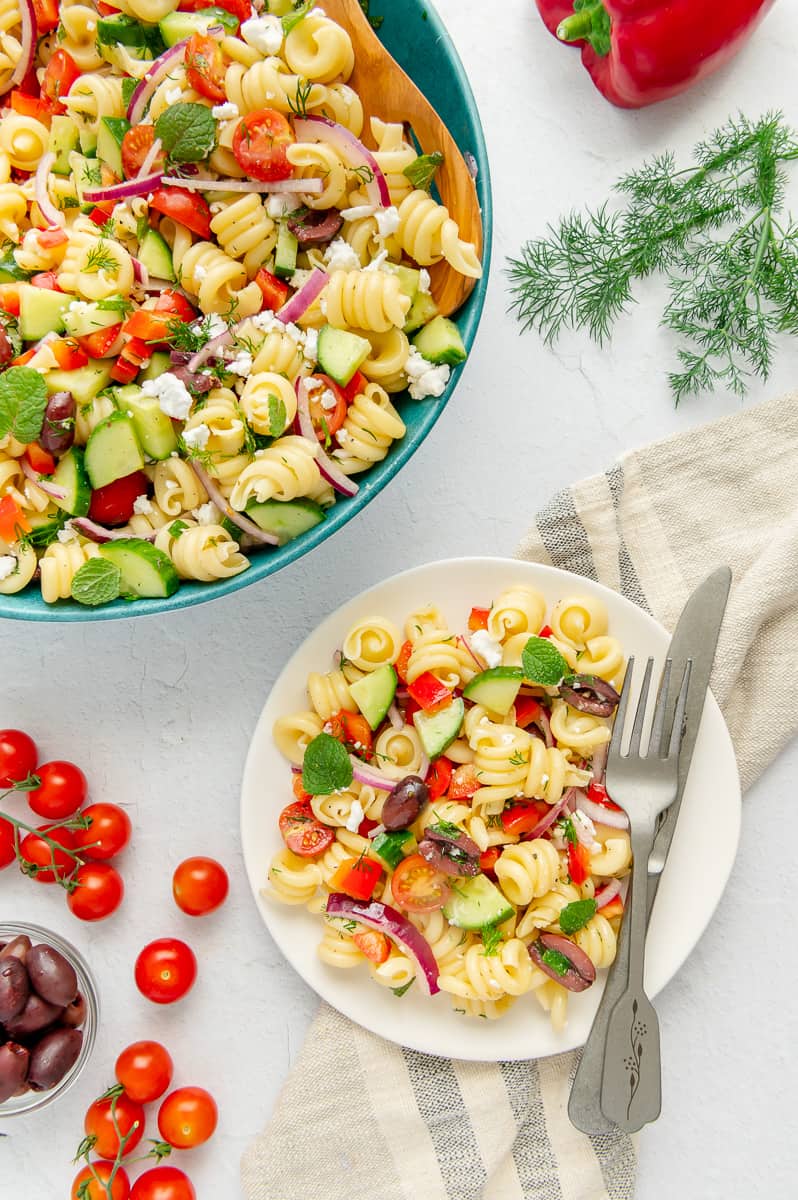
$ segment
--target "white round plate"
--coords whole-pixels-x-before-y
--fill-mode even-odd
[[[402,626],[409,611],[433,602],[447,617],[453,630],[465,630],[471,606],[486,606],[512,582],[533,585],[544,594],[549,605],[570,594],[593,594],[603,599],[609,611],[610,632],[620,639],[626,653],[663,662],[669,641],[668,633],[640,608],[603,586],[553,568],[508,559],[474,558],[436,562],[399,574],[373,587],[334,612],[300,646],[279,676],[262,711],[248,754],[242,788],[242,844],[249,880],[265,925],[291,965],[323,999],[362,1026],[398,1044],[436,1055],[479,1061],[526,1059],[550,1055],[584,1044],[603,989],[603,971],[593,988],[570,997],[567,1029],[557,1034],[533,997],[523,997],[496,1022],[455,1014],[448,994],[427,997],[415,986],[400,998],[372,982],[364,969],[342,970],[326,966],[315,954],[323,923],[301,907],[287,906],[260,896],[272,856],[283,845],[278,828],[278,812],[292,800],[290,767],[272,742],[271,729],[278,716],[309,708],[305,687],[308,672],[328,670],[348,628],[361,617],[380,613]],[[731,739],[714,696],[708,696],[678,825],[652,917],[648,942],[646,982],[653,996],[673,977],[695,946],[711,918],[731,872],[739,838],[741,812],[739,779]]]

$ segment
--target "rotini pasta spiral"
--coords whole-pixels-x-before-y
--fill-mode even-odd
[[[99,556],[99,547],[91,542],[83,544],[77,541],[64,544],[54,543],[46,548],[40,563],[42,597],[45,603],[52,604],[61,599],[68,599],[71,593],[72,581],[77,570],[92,557]]]
[[[433,627],[410,639],[412,643],[412,649],[407,668],[407,682],[412,683],[425,672],[432,672],[447,688],[453,688],[469,681],[475,673],[475,667],[472,659],[459,640],[446,628]]]
[[[183,434],[190,433],[203,424],[207,429],[209,435],[204,449],[211,455],[236,456],[244,446],[246,437],[244,422],[236,394],[228,388],[216,388],[208,392],[203,405],[193,411],[185,422]]]
[[[316,712],[302,712],[279,718],[273,726],[272,737],[281,753],[291,762],[298,766],[302,764],[307,746],[312,739],[322,732],[322,720]]]
[[[259,311],[262,303],[262,294],[256,282],[247,283],[247,273],[243,264],[225,254],[211,242],[201,241],[192,245],[181,255],[175,255],[181,284],[192,295],[196,297],[203,312],[207,314],[213,313],[232,312],[240,318]]]
[[[421,266],[427,266],[444,259],[457,271],[464,276],[478,278],[483,272],[474,246],[460,238],[458,227],[445,206],[437,204],[425,191],[417,189],[406,196],[399,206],[400,225],[397,234],[402,249]]]
[[[203,582],[233,577],[250,567],[249,560],[239,552],[238,544],[220,524],[192,525],[184,528],[175,535],[168,526],[161,529],[156,536],[155,545],[170,557],[180,577]]]
[[[616,958],[617,940],[616,934],[609,921],[603,916],[601,912],[597,912],[585,926],[577,931],[573,936],[573,940],[588,956],[597,968],[608,968]]]
[[[258,434],[278,437],[293,423],[297,408],[296,392],[290,380],[274,372],[257,372],[249,376],[240,397],[240,407],[252,429]]]
[[[539,930],[550,930],[558,927],[560,913],[567,905],[578,901],[583,898],[580,889],[570,882],[558,880],[552,889],[543,895],[533,899],[517,926],[517,935],[522,938],[534,934]]]
[[[493,603],[487,621],[487,629],[489,634],[498,641],[505,642],[509,637],[525,634],[529,637],[537,634],[544,624],[546,605],[543,595],[537,589],[527,586],[518,585],[502,592]]]
[[[97,134],[103,117],[121,117],[125,111],[122,94],[122,79],[96,74],[87,74],[80,77],[72,85],[64,101],[65,106],[69,114],[77,118],[86,128]],[[70,8],[65,13],[75,12],[75,8]]]
[[[383,665],[396,662],[403,641],[400,632],[392,622],[382,617],[372,616],[360,620],[349,630],[342,647],[344,657],[364,672],[370,672]]]
[[[352,939],[352,934],[346,931],[341,922],[327,919],[322,939],[317,948],[318,957],[329,966],[341,969],[350,969],[356,967],[366,960],[364,956]]]
[[[233,200],[228,199],[211,220],[210,227],[225,254],[232,259],[242,259],[247,277],[251,279],[272,253],[277,239],[277,229],[273,220],[267,215],[261,198],[254,192]]]
[[[599,718],[575,709],[562,700],[555,700],[552,705],[551,718],[551,731],[559,746],[563,746],[572,749],[582,756],[591,754],[600,746],[609,741],[611,734],[610,727]]]
[[[273,857],[268,874],[268,887],[261,890],[261,895],[268,897],[273,896],[285,903],[294,905],[305,904],[311,900],[322,881],[321,871],[317,864],[306,858],[302,858],[283,848]]]
[[[302,200],[306,207],[322,210],[342,206],[346,200],[348,183],[346,166],[332,148],[324,144],[298,142],[288,147],[286,154],[294,169],[293,174],[295,178],[321,178],[323,182],[323,191],[318,194],[307,193],[302,195]]]
[[[550,622],[551,627],[556,637],[580,649],[584,647],[589,640],[606,634],[608,626],[608,617],[606,608],[602,602],[593,597],[580,596],[563,599],[553,609]]]
[[[88,5],[79,3],[60,6],[60,28],[63,34],[61,46],[70,56],[82,72],[91,72],[102,66],[104,61],[98,49],[97,34],[97,24],[98,16],[96,10]]]
[[[407,428],[384,390],[376,383],[369,383],[354,399],[348,408],[343,425],[336,436],[340,449],[333,452],[343,472],[349,476],[366,469],[385,458],[393,441],[404,436]]]
[[[419,771],[423,756],[423,750],[417,731],[409,726],[402,729],[387,728],[377,738],[374,746],[376,757],[382,773],[398,781],[408,775],[415,774]]]
[[[325,674],[312,673],[308,676],[307,689],[313,708],[323,721],[327,721],[336,713],[342,710],[355,713],[359,711],[349,689],[349,683],[343,672],[339,669]]]
[[[530,990],[534,976],[534,968],[525,944],[519,939],[511,938],[504,942],[497,954],[487,957],[483,946],[475,944],[468,948],[453,970],[449,968],[441,972],[438,983],[441,989],[464,999],[489,1001],[508,995],[518,996]]]
[[[394,326],[403,327],[410,304],[410,298],[402,291],[398,278],[382,271],[361,270],[357,271],[336,270],[331,274],[323,295],[328,322],[335,328],[356,328],[377,332],[386,332]]]
[[[88,300],[96,301],[118,295],[127,296],[133,287],[134,273],[132,259],[126,250],[116,241],[80,231],[70,233],[68,244],[58,274],[58,284],[63,291],[74,293]]]
[[[592,853],[590,859],[590,869],[592,874],[601,877],[618,877],[627,872],[632,860],[631,843],[628,833],[615,830],[609,831],[609,836],[602,835],[601,831],[597,829],[597,836],[600,840],[604,836],[601,850]]]
[[[163,512],[174,518],[187,511],[195,509],[207,501],[207,494],[201,482],[189,464],[178,458],[170,458],[156,464],[152,472],[153,483],[156,501]]]
[[[330,83],[338,77],[345,82],[351,74],[354,66],[354,51],[349,33],[322,14],[311,14],[293,28],[285,39],[284,56],[290,68],[305,79],[320,83]]]
[[[24,221],[28,210],[28,200],[20,186],[10,182],[0,183],[0,233],[6,239],[15,243],[19,242],[21,237],[21,225]]]
[[[231,507],[243,512],[249,499],[254,498],[263,501],[273,498],[279,500],[289,500],[312,493],[321,478],[315,459],[319,448],[303,437],[290,435],[277,440],[259,454],[240,474],[230,494]]]
[[[11,166],[19,170],[30,172],[35,171],[41,158],[47,151],[49,143],[49,133],[45,125],[33,117],[11,112],[4,116],[0,126],[0,151],[7,156]]]
[[[35,574],[38,565],[35,551],[29,544],[18,542],[8,544],[0,538],[0,559],[13,559],[13,564],[9,572],[4,570],[0,579],[0,594],[8,595],[17,593],[27,586]]]
[[[561,867],[559,854],[550,841],[540,838],[507,847],[501,854],[495,866],[495,870],[501,890],[514,905],[521,906],[529,905],[534,898],[543,896],[551,891],[560,873]]]
[[[372,347],[372,351],[361,366],[361,371],[368,379],[380,384],[385,391],[393,393],[403,390],[407,385],[405,370],[410,351],[408,338],[401,329],[395,328],[381,334],[363,332]]]

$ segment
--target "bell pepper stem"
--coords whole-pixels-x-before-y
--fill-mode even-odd
[[[558,39],[567,43],[584,40],[589,43],[597,54],[604,58],[610,51],[610,40],[611,20],[602,0],[594,0],[594,2],[583,3],[573,14],[561,21],[557,28],[556,33]]]
[[[584,39],[593,30],[594,10],[590,8],[581,10],[564,19],[557,27],[556,35],[559,40],[566,42],[571,42]]]

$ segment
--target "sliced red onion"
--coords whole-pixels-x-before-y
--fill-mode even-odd
[[[476,666],[477,670],[481,673],[485,670],[484,666],[475,655],[467,640],[458,634],[457,640],[460,644],[467,652]]]
[[[51,225],[64,228],[65,224],[65,215],[55,207],[49,196],[48,183],[50,171],[56,157],[54,153],[49,152],[42,157],[36,171],[34,179],[35,195],[36,202],[43,216]],[[25,11],[23,3],[22,11]]]
[[[132,257],[132,262],[135,280],[139,283],[146,289],[150,282],[149,273],[146,267],[138,258]],[[159,291],[161,290],[159,286]]]
[[[386,179],[373,154],[348,129],[324,116],[315,114],[293,119],[294,130],[299,141],[317,141],[327,143],[352,166],[356,168],[366,165],[372,174],[372,179],[364,186],[370,204],[382,207],[390,207],[391,203],[390,194]]]
[[[530,956],[537,966],[548,976],[563,987],[570,991],[579,992],[586,990],[596,979],[596,968],[589,956],[575,943],[566,938],[555,934],[545,933],[540,936],[539,940],[531,943],[528,948]],[[563,955],[570,965],[570,969],[562,975],[543,960],[543,953],[547,950],[553,950]]]
[[[144,159],[140,168],[135,177],[137,179],[143,179],[151,172],[158,155],[163,147],[160,138],[154,138],[153,143]]]
[[[83,194],[84,199],[91,203],[98,203],[106,201],[117,201],[146,194],[160,185],[162,178],[161,173],[154,173],[147,176],[139,177],[116,184],[99,188],[85,189]]]
[[[63,500],[67,497],[65,490],[43,479],[41,475],[32,468],[24,456],[20,461],[23,472],[28,479],[32,482],[45,494],[56,500]]]
[[[621,881],[617,879],[612,879],[603,887],[596,891],[595,898],[598,911],[609,905],[621,892]]]
[[[161,182],[165,185],[205,191],[244,192],[252,192],[276,194],[320,194],[325,186],[323,180],[314,178],[301,180],[292,179],[270,182],[264,182],[248,180],[192,178],[163,176]]]
[[[405,724],[404,720],[395,702],[392,702],[388,710],[387,715],[392,728],[397,729],[403,728]]]
[[[430,945],[410,921],[394,908],[378,901],[360,902],[340,893],[332,893],[327,897],[326,912],[330,915],[354,919],[385,934],[416,962],[420,969],[419,978],[431,996],[439,992],[438,981],[439,969]]]
[[[532,830],[522,836],[522,840],[533,840],[539,837],[553,825],[567,807],[571,797],[571,793],[576,789],[567,789],[563,794],[558,802],[546,813]]]
[[[537,716],[528,727],[528,731],[534,736],[538,736],[543,741],[547,748],[554,747],[555,741],[551,729],[549,712],[542,704]]]
[[[375,838],[380,834],[386,832],[385,826],[382,824],[378,824],[368,831],[367,835],[366,833],[367,838],[371,839]]]
[[[298,377],[295,384],[297,395],[297,415],[301,434],[312,443],[318,444],[318,452],[315,460],[321,474],[335,489],[345,496],[352,497],[359,491],[359,486],[341,472],[319,443],[310,415],[307,391],[307,382],[305,377]]]
[[[606,807],[598,804],[585,797],[579,801],[580,810],[594,822],[613,828],[626,830],[629,826],[628,818],[623,811]]]
[[[276,318],[286,324],[295,322],[303,315],[316,299],[329,281],[329,275],[320,268],[314,268],[308,279],[303,285],[275,314]]]
[[[168,49],[152,63],[133,92],[128,106],[127,117],[132,126],[141,123],[152,95],[171,69],[184,61],[188,39],[184,39]]]
[[[31,0],[20,0],[19,7],[20,11],[21,31],[20,39],[21,45],[20,57],[6,86],[0,91],[0,95],[4,94],[21,83],[31,67],[35,56],[37,41],[37,28],[34,8]]]
[[[253,522],[242,514],[233,509],[210,477],[195,460],[189,459],[189,463],[211,499],[223,515],[227,517],[230,521],[260,544],[267,545],[279,545],[279,539],[263,531]]]
[[[579,843],[589,848],[594,844],[595,838],[590,829],[586,827],[579,819],[572,821],[575,834]],[[583,797],[572,811],[574,813],[577,807],[584,816],[588,816],[583,807]]]
[[[350,755],[354,778],[362,784],[379,790],[391,792],[397,787],[398,781],[385,774],[379,769],[365,764],[353,755]]]
[[[187,364],[189,373],[193,373],[210,358],[215,357],[218,351],[233,342],[235,330],[239,323],[235,326],[229,327],[220,334],[208,341],[203,348],[191,357]]]
[[[430,771],[430,761],[426,754],[422,750],[422,754],[417,772],[418,777],[423,781],[425,781]]]
[[[131,534],[119,530],[109,529],[85,517],[71,518],[72,527],[84,536],[93,542],[103,544],[112,540],[129,538]],[[144,540],[153,540],[155,536],[154,532],[149,539]]]
[[[593,780],[602,785],[604,781],[609,750],[609,741],[606,741],[595,749],[592,759],[591,765]]]

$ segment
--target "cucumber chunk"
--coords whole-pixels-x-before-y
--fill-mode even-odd
[[[65,293],[37,287],[27,283],[20,283],[19,288],[19,332],[23,340],[29,341],[33,340],[37,341],[50,332],[62,332],[64,328],[64,313],[75,297]]]
[[[443,907],[443,913],[452,925],[467,930],[478,930],[490,925],[499,924],[513,915],[514,908],[495,885],[485,875],[481,874],[476,876],[459,879],[454,887],[450,898]]]
[[[70,391],[79,406],[89,405],[111,380],[111,368],[104,366],[99,362],[90,362],[87,366],[71,370],[50,370],[44,377],[47,390],[49,394],[61,391]]]
[[[491,712],[503,716],[508,714],[514,703],[523,680],[523,671],[517,667],[500,666],[489,669],[474,677],[464,689],[463,693],[466,698],[482,705]]]
[[[419,291],[416,296],[407,315],[403,331],[406,335],[413,332],[430,322],[438,315],[438,307],[430,293]]]
[[[90,435],[85,452],[85,463],[87,472],[93,488],[99,488],[135,472],[143,467],[144,459],[133,421],[123,413],[115,412],[99,423]]]
[[[81,448],[73,446],[59,461],[53,474],[52,483],[65,492],[63,499],[54,499],[54,503],[62,510],[74,516],[86,516],[89,510],[91,499],[91,485],[85,467],[84,452]]]
[[[64,114],[54,114],[51,119],[50,134],[48,148],[56,157],[51,169],[56,174],[66,176],[71,173],[69,158],[70,153],[77,150],[79,142],[79,128],[71,116]]]
[[[372,850],[381,857],[393,871],[402,859],[415,843],[414,837],[410,830],[400,830],[380,833],[372,841]]]
[[[420,270],[400,264],[393,267],[393,272],[397,277],[399,281],[401,289],[413,303],[418,295],[420,282]]]
[[[454,322],[443,316],[437,316],[414,337],[413,343],[420,354],[429,361],[436,364],[457,365],[465,361],[467,354],[458,329]]]
[[[210,27],[221,25],[229,32],[234,34],[240,25],[238,19],[225,9],[210,6],[197,12],[186,12],[176,11],[168,14],[160,20],[159,25],[161,36],[166,46],[171,47],[195,34],[205,34]]]
[[[124,136],[131,128],[130,123],[125,118],[113,117],[101,117],[97,137],[97,156],[120,178],[124,177],[121,155],[121,147]]]
[[[98,19],[96,39],[99,46],[124,46],[129,50],[143,52],[133,56],[140,58],[155,58],[162,54],[166,48],[160,29],[156,26],[145,24],[125,14],[114,14]]]
[[[66,332],[76,338],[90,335],[101,329],[109,328],[120,323],[123,318],[123,312],[118,309],[101,308],[97,302],[77,302],[73,300],[72,305],[63,313],[63,322]]]
[[[274,271],[277,276],[288,277],[292,275],[296,269],[296,265],[298,249],[298,241],[285,222],[280,221],[278,228],[278,236],[275,251],[275,258]]]
[[[415,727],[428,758],[432,760],[440,756],[458,735],[465,715],[465,708],[462,698],[456,697],[444,708],[434,713],[416,712],[413,719]]]
[[[157,230],[149,229],[144,235],[140,243],[138,257],[151,276],[169,281],[175,281],[176,277],[174,270],[172,255],[168,244]]]
[[[140,381],[150,380],[158,378],[162,374],[170,370],[171,364],[170,355],[162,351],[155,351],[146,366],[140,373],[138,377]]]
[[[144,395],[140,387],[130,385],[115,389],[118,409],[132,420],[141,447],[145,454],[154,460],[165,460],[178,448],[178,441],[174,426],[169,416],[163,412],[156,397]]]
[[[165,598],[172,595],[178,588],[180,583],[179,577],[169,557],[150,543],[142,539],[131,538],[111,541],[98,547],[100,555],[115,564],[121,572],[122,592],[142,598]]]
[[[364,338],[348,331],[336,329],[326,324],[319,332],[317,350],[319,367],[337,383],[345,388],[371,351],[371,344]]]
[[[291,501],[279,501],[270,499],[264,502],[251,501],[247,506],[246,513],[263,531],[279,538],[281,545],[289,541],[319,524],[325,519],[325,512],[316,502],[306,499],[299,499]]]
[[[350,685],[350,691],[360,711],[368,722],[371,729],[375,731],[384,719],[394,698],[397,686],[397,676],[394,667],[389,664],[385,664]]]

